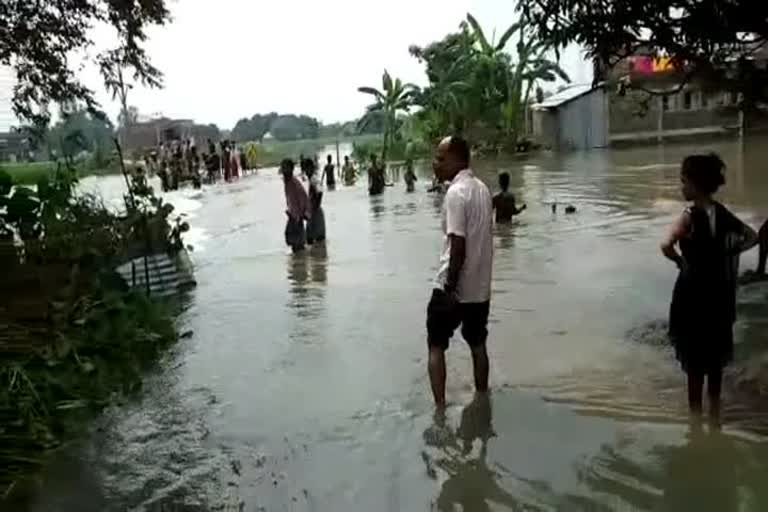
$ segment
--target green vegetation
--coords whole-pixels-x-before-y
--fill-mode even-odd
[[[284,115],[273,112],[268,114],[256,114],[250,118],[242,118],[236,124],[231,133],[231,139],[237,142],[264,142],[264,136],[269,132],[272,136],[271,141],[288,142],[322,140],[331,140],[335,141],[337,137],[347,139],[360,134],[382,133],[383,125],[380,118],[371,118],[362,129],[358,130],[358,121],[353,121],[324,125],[315,118],[305,115]]]
[[[253,168],[278,165],[282,159],[287,158],[298,159],[300,155],[313,156],[324,148],[335,145],[337,141],[336,137],[327,137],[308,140],[286,141],[267,140],[260,144],[253,142],[246,143],[244,149],[249,166]],[[342,143],[364,144],[379,139],[379,135],[373,134],[341,137],[337,140]]]
[[[494,150],[515,150],[525,133],[524,126],[527,107],[540,82],[570,81],[557,63],[547,58],[552,48],[546,41],[534,37],[531,28],[524,23],[517,23],[508,28],[497,42],[489,40],[473,16],[467,14],[467,20],[460,25],[460,29],[425,47],[411,46],[410,53],[425,65],[429,84],[421,90],[394,80],[385,72],[383,89],[360,88],[361,92],[374,95],[378,101],[368,108],[368,112],[383,112],[385,121],[383,150],[403,139],[410,143],[418,142],[420,146],[429,146],[440,136],[453,133],[464,134],[476,145],[489,147]],[[410,118],[400,115],[412,107],[419,107]],[[512,41],[516,41],[514,54],[506,51]]]
[[[36,126],[47,126],[50,118],[48,104],[83,104],[94,113],[97,109],[92,90],[84,85],[69,64],[73,53],[93,46],[94,25],[102,24],[113,27],[117,36],[117,48],[98,53],[94,59],[103,72],[116,66],[127,69],[135,80],[147,86],[160,86],[162,78],[161,72],[151,64],[143,46],[147,38],[146,29],[152,26],[163,25],[171,19],[165,0],[143,0],[139,2],[118,2],[103,0],[43,0],[35,2],[4,2],[0,14],[0,63],[13,66],[16,71],[17,84],[13,89],[13,109],[18,118],[30,122]]]
[[[360,126],[365,126],[369,120],[368,115],[379,115],[383,116],[384,126],[381,159],[386,163],[389,147],[394,141],[396,133],[399,129],[397,115],[401,112],[407,112],[413,106],[415,97],[418,91],[418,87],[412,84],[404,84],[399,78],[393,79],[385,69],[382,79],[382,90],[371,87],[361,87],[357,90],[363,93],[371,95],[375,98],[375,102],[367,107],[366,115],[361,119]]]
[[[0,163],[0,170],[10,176],[15,183],[23,185],[32,185],[36,184],[43,178],[51,178],[55,175],[56,169],[56,163],[49,161],[42,162],[4,162]]]
[[[43,161],[41,162],[0,162],[0,171],[7,173],[13,180],[16,184],[29,186],[37,184],[42,178],[54,179],[58,164],[52,161]],[[77,172],[80,178],[93,175],[101,175],[116,174],[120,172],[117,162],[111,161],[103,168],[96,168],[94,159],[90,158],[85,158]]]
[[[45,452],[76,436],[87,424],[87,420],[114,400],[141,388],[142,373],[177,336],[171,310],[143,295],[128,290],[113,268],[145,250],[179,250],[181,233],[189,228],[179,220],[169,221],[174,207],[164,204],[140,181],[134,182],[125,215],[118,216],[106,208],[96,197],[72,194],[77,183],[75,170],[59,166],[51,179],[44,177],[37,182],[37,191],[13,184],[10,174],[0,172],[0,265],[5,270],[0,276],[0,465],[0,503],[15,483],[43,463]]]

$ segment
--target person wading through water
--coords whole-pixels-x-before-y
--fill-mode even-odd
[[[371,154],[371,165],[368,171],[369,189],[369,195],[373,196],[382,194],[386,185],[386,181],[383,167],[378,164],[377,158],[376,154]]]
[[[323,172],[323,176],[321,178],[321,183],[323,179],[326,181],[326,185],[329,190],[335,189],[336,182],[335,171],[335,166],[333,163],[332,155],[328,154],[327,157],[327,163],[324,168]]]
[[[510,183],[510,175],[506,172],[501,172],[498,178],[500,192],[493,197],[493,207],[495,211],[495,219],[496,223],[507,223],[511,222],[513,217],[522,213],[528,207],[524,203],[520,209],[516,208],[516,203],[514,195],[508,191]]]
[[[283,178],[287,209],[286,211],[287,219],[285,230],[285,236],[286,244],[291,247],[292,251],[296,253],[304,250],[306,239],[306,235],[304,222],[310,215],[308,196],[303,186],[299,180],[293,173],[295,165],[292,159],[284,159],[281,163],[280,169]]]
[[[354,166],[350,160],[349,156],[344,156],[344,164],[342,169],[342,173],[345,186],[352,186],[355,184],[357,177],[357,173]]]
[[[757,244],[757,234],[711,196],[725,183],[723,162],[716,154],[688,156],[683,162],[681,171],[682,193],[685,200],[691,203],[673,225],[668,236],[662,242],[661,249],[664,256],[675,263],[680,270],[674,289],[670,308],[669,335],[683,370],[687,375],[688,401],[692,418],[697,426],[703,412],[703,385],[706,377],[710,411],[710,424],[719,429],[721,418],[721,393],[723,369],[732,360],[734,348],[733,327],[736,317],[736,287],[739,254]]]
[[[434,172],[441,182],[451,181],[444,199],[442,224],[444,236],[444,244],[434,290],[427,307],[428,372],[435,403],[438,408],[445,407],[446,366],[444,353],[455,330],[461,325],[463,337],[471,348],[476,392],[483,393],[488,390],[489,363],[486,349],[487,327],[490,304],[493,251],[492,228],[492,198],[487,186],[475,176],[470,167],[470,152],[468,144],[464,139],[455,136],[446,138],[438,145],[433,164]]]

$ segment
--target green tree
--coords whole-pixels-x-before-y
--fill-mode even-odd
[[[92,91],[82,83],[70,65],[70,58],[74,53],[93,46],[92,27],[97,24],[105,24],[114,28],[118,36],[118,48],[98,54],[97,61],[104,71],[110,64],[119,63],[122,68],[131,70],[133,79],[149,86],[160,86],[162,78],[161,72],[151,64],[144,48],[147,26],[166,24],[171,17],[164,0],[41,0],[33,2],[21,1],[3,2],[0,8],[0,64],[12,66],[15,71],[17,83],[14,89],[12,103],[15,114],[23,121],[30,121],[39,126],[47,126],[50,116],[47,106],[52,103],[60,104],[76,101],[94,111],[98,110]]]
[[[426,64],[426,72],[430,83],[418,96],[418,103],[423,109],[416,114],[423,134],[432,139],[440,134],[468,132],[471,138],[484,141],[496,146],[506,142],[513,146],[521,131],[521,124],[531,92],[538,82],[560,79],[568,81],[568,77],[556,63],[548,59],[551,47],[531,36],[531,32],[523,21],[511,25],[497,42],[488,39],[476,19],[468,13],[466,21],[461,24],[459,32],[449,34],[444,38],[423,48],[411,46],[410,53]],[[506,50],[517,35],[516,52]]]
[[[467,125],[473,124],[475,118],[479,118],[477,105],[480,101],[480,93],[476,89],[475,74],[476,64],[473,51],[474,39],[466,25],[462,23],[461,32],[448,34],[441,40],[424,47],[413,45],[409,48],[410,54],[426,65],[426,74],[430,84],[421,90],[415,101],[423,108],[416,115],[421,127],[421,132],[431,140],[442,134],[451,132],[462,133]]]
[[[292,114],[287,115],[278,115],[271,124],[269,131],[276,139],[283,141],[310,139],[318,138],[320,125],[317,119],[304,115],[297,116]]]
[[[411,107],[418,92],[418,88],[412,84],[404,83],[397,77],[394,81],[386,69],[382,77],[382,90],[371,87],[359,87],[358,92],[371,95],[375,98],[375,102],[368,106],[366,114],[361,120],[361,126],[365,126],[370,116],[378,113],[383,116],[384,122],[382,161],[386,162],[387,153],[390,145],[394,139],[398,124],[397,115],[401,112],[408,112]]]
[[[277,113],[273,112],[268,114],[256,114],[250,118],[243,118],[238,121],[232,131],[231,136],[235,141],[242,142],[252,141],[261,142],[265,134],[270,131],[271,127],[275,120],[279,117]]]
[[[111,151],[114,126],[104,114],[93,114],[80,107],[71,111],[61,110],[58,122],[51,127],[46,134],[45,140],[50,152],[54,152],[59,156],[73,156],[82,151],[90,152],[94,154],[105,155]]]

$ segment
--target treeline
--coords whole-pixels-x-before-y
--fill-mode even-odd
[[[322,137],[349,136],[361,133],[382,133],[384,126],[384,120],[382,115],[376,119],[372,119],[363,126],[360,126],[357,120],[341,123],[323,124],[315,118],[305,115],[283,114],[274,112],[266,114],[256,114],[249,118],[243,118],[238,121],[231,132],[230,137],[237,142],[262,142],[267,134],[279,141],[289,141],[313,139]]]
[[[525,145],[526,113],[530,103],[543,97],[542,84],[570,80],[555,60],[551,60],[553,45],[548,41],[536,38],[533,29],[523,21],[512,24],[497,41],[493,38],[489,39],[475,18],[469,14],[457,30],[425,46],[412,45],[408,52],[424,66],[428,81],[427,86],[419,87],[392,76],[385,69],[380,87],[364,86],[359,91],[372,97],[374,101],[367,108],[361,124],[365,126],[371,119],[383,119],[381,150],[382,160],[416,156],[442,135],[449,133],[462,133],[478,145],[493,150],[515,150]]]
[[[196,125],[194,131],[196,138],[218,140],[222,138],[229,138],[237,142],[261,142],[268,133],[276,140],[283,141],[309,140],[313,139],[339,136],[348,137],[359,134],[383,133],[384,127],[384,116],[376,114],[368,117],[362,125],[358,120],[337,123],[323,124],[315,118],[306,115],[280,114],[274,112],[267,114],[256,114],[249,118],[241,118],[227,135],[216,124]],[[68,113],[61,112],[56,123],[43,133],[35,135],[32,150],[41,157],[52,159],[64,156],[74,156],[86,151],[101,162],[113,149],[113,139],[119,129],[107,117],[90,113],[85,109],[76,109]],[[119,119],[120,130],[128,122],[129,126],[137,124],[138,112],[132,108],[137,113],[127,120]]]

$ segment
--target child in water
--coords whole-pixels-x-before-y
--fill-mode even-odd
[[[506,171],[499,174],[498,179],[500,190],[493,198],[493,205],[496,215],[495,217],[496,223],[510,223],[513,217],[522,213],[528,207],[524,203],[521,208],[517,209],[514,195],[508,191],[510,183],[510,176]]]
[[[670,232],[660,246],[664,256],[675,263],[680,270],[674,289],[670,310],[669,335],[683,370],[687,375],[688,403],[693,419],[699,420],[703,412],[703,385],[706,377],[710,411],[710,424],[719,429],[721,410],[721,393],[723,369],[733,358],[733,327],[736,317],[736,286],[739,254],[753,247],[758,241],[757,234],[711,196],[726,182],[723,173],[725,166],[717,154],[688,156],[683,162],[681,172],[682,194],[691,204],[674,223]]]

